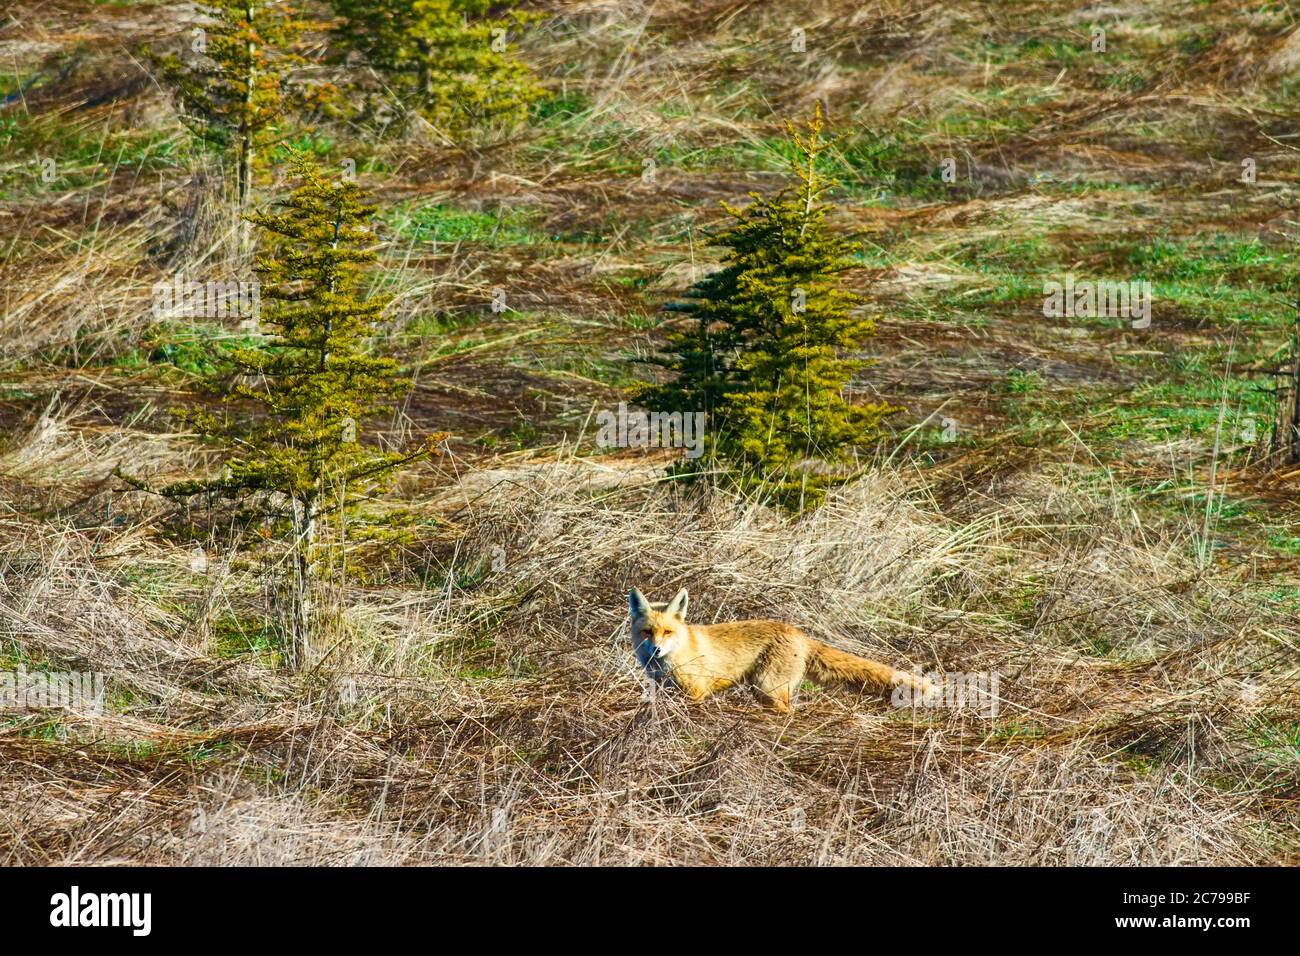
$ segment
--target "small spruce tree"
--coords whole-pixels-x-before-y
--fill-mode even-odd
[[[290,80],[291,72],[306,62],[299,52],[306,23],[298,17],[294,9],[280,0],[207,0],[198,7],[205,19],[195,28],[190,59],[173,54],[156,58],[163,75],[173,86],[181,106],[183,122],[201,139],[231,154],[233,161],[239,209],[247,208],[256,158],[265,148],[283,141],[286,113],[313,100],[313,91]]]
[[[528,106],[545,92],[530,69],[511,54],[506,45],[506,32],[536,18],[490,0],[331,0],[341,20],[335,31],[345,47],[359,51],[400,97],[413,97],[419,111],[431,122],[454,134],[478,124],[521,121],[526,115]]]
[[[696,462],[722,459],[742,488],[763,488],[784,505],[800,508],[817,504],[829,488],[849,479],[853,449],[878,437],[882,419],[893,410],[883,403],[852,404],[844,391],[865,362],[851,356],[873,332],[873,321],[853,312],[861,297],[842,288],[839,277],[853,267],[853,240],[833,234],[827,220],[831,206],[822,200],[837,182],[820,168],[829,145],[820,106],[802,132],[787,124],[795,156],[790,163],[798,182],[769,197],[751,194],[753,203],[742,209],[723,203],[733,222],[714,236],[714,244],[730,250],[722,269],[706,277],[687,293],[691,301],[667,307],[692,319],[669,332],[665,351],[651,360],[674,374],[671,380],[643,388],[637,397],[645,406],[670,411],[705,411],[709,453]]]
[[[332,518],[340,521],[360,497],[372,495],[402,465],[434,453],[438,435],[416,449],[382,452],[359,442],[361,425],[410,388],[394,359],[372,355],[368,347],[388,299],[363,294],[366,266],[374,260],[376,237],[369,226],[374,214],[354,182],[327,182],[309,160],[296,153],[292,161],[300,182],[278,211],[249,216],[271,239],[270,251],[258,261],[267,337],[260,346],[233,350],[231,357],[238,380],[227,396],[239,413],[190,415],[200,432],[230,449],[220,478],[180,482],[161,489],[162,494],[179,500],[203,494],[247,500],[258,495],[266,506],[260,513],[284,520],[293,572],[288,590],[288,658],[293,667],[308,661],[313,630],[313,587],[319,575],[323,529]]]

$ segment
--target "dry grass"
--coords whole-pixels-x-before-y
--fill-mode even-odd
[[[1258,736],[1257,718],[1295,712],[1295,672],[1281,663],[1297,638],[1293,619],[1244,600],[1239,583],[1199,576],[1176,539],[1107,516],[1124,509],[1041,483],[961,523],[942,518],[919,484],[881,473],[799,522],[716,495],[681,494],[615,462],[560,461],[501,473],[495,483],[448,490],[422,505],[457,522],[457,549],[441,588],[350,588],[337,644],[317,672],[300,678],[203,653],[200,623],[160,612],[120,583],[128,569],[180,594],[189,553],[122,531],[111,548],[94,548],[96,535],[13,522],[6,530],[0,635],[34,657],[106,672],[120,702],[103,716],[36,715],[11,723],[0,738],[14,781],[4,813],[9,862],[100,860],[327,864],[365,862],[1062,864],[1245,863],[1269,860],[1294,840],[1295,759]],[[775,718],[741,690],[696,707],[646,685],[629,652],[622,595],[632,582],[657,595],[689,583],[700,619],[777,614],[839,644],[923,669],[1001,672],[1001,715],[895,710],[882,700],[808,688],[794,718]],[[235,571],[220,588],[238,602],[254,585]],[[505,550],[505,566],[480,578],[478,556]],[[1100,657],[1084,641],[1110,643]]]

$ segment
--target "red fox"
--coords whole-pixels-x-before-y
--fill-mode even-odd
[[[744,681],[756,688],[762,698],[779,713],[790,713],[792,698],[805,675],[822,684],[835,683],[884,688],[905,685],[922,692],[932,689],[928,680],[843,651],[813,639],[793,626],[773,620],[748,620],[709,625],[687,625],[685,618],[689,596],[684,588],[661,611],[652,605],[639,590],[633,589],[629,595],[633,644],[638,659],[653,678],[670,677],[694,702]]]

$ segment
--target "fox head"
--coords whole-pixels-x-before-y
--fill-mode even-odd
[[[666,656],[685,639],[687,632],[685,616],[689,598],[686,590],[682,589],[667,605],[652,605],[639,590],[633,589],[629,595],[632,641],[638,660],[650,671],[653,662]]]

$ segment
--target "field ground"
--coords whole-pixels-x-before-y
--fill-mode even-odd
[[[119,462],[158,480],[215,467],[218,457],[179,428],[171,411],[199,402],[210,351],[240,341],[240,329],[212,321],[155,321],[149,307],[155,281],[238,272],[220,165],[192,141],[137,52],[185,38],[193,9],[182,4],[15,0],[0,34],[0,666],[106,673],[107,709],[0,714],[0,863],[312,863],[1163,864],[1294,863],[1300,860],[1300,474],[1260,462],[1272,414],[1266,372],[1286,348],[1300,278],[1300,38],[1287,5],[1257,2],[1036,3],[916,2],[558,2],[522,42],[551,92],[523,131],[456,147],[427,127],[389,136],[337,120],[297,139],[329,164],[351,160],[380,205],[386,243],[375,286],[396,295],[382,347],[409,367],[415,386],[399,413],[370,430],[385,442],[445,430],[448,454],[408,472],[362,523],[401,516],[410,531],[399,545],[358,547],[352,576],[336,590],[342,620],[314,668],[297,675],[279,666],[269,554],[229,551],[225,512],[181,514],[111,476]],[[718,261],[703,236],[720,206],[784,182],[783,124],[822,100],[837,130],[838,221],[863,235],[861,268],[850,277],[878,322],[862,392],[902,407],[868,477],[799,519],[665,479],[662,454],[596,449],[591,415],[622,400],[663,332],[660,308]],[[658,600],[687,585],[701,620],[774,615],[904,668],[1001,674],[1001,713],[896,710],[876,698],[808,687],[793,717],[776,717],[739,690],[695,706],[645,685],[627,643],[625,593],[634,583]],[[1044,319],[1042,282],[1065,276],[1150,281],[1155,295],[1149,329],[1111,318]],[[257,186],[264,201],[285,185],[277,162]],[[1089,51],[1095,25],[1107,29],[1106,53]],[[807,53],[790,51],[793,28],[806,31]]]

